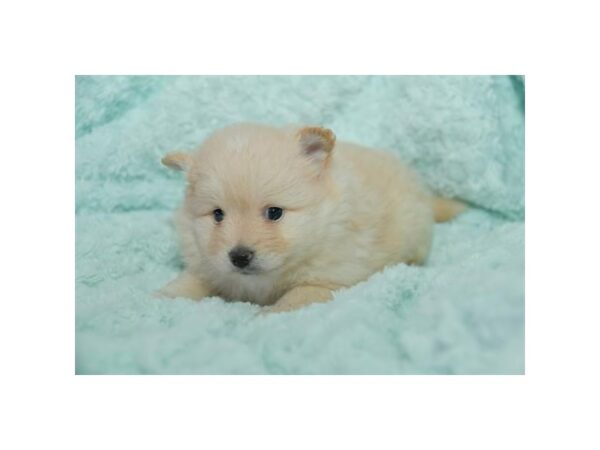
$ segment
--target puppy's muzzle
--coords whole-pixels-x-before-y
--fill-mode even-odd
[[[232,264],[236,267],[242,269],[247,267],[251,262],[254,257],[255,253],[254,251],[246,247],[242,246],[238,246],[229,251],[229,257]]]

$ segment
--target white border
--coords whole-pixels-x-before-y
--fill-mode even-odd
[[[595,256],[598,246],[597,189],[598,153],[598,79],[593,42],[599,42],[595,12],[584,2],[571,2],[565,9],[548,3],[458,1],[401,3],[299,2],[117,2],[112,0],[101,2],[24,2],[0,7],[0,37],[3,44],[3,67],[1,88],[4,159],[2,182],[4,214],[2,234],[6,285],[1,330],[5,363],[2,386],[3,448],[35,448],[54,443],[62,448],[283,448],[585,448],[598,448],[597,420],[598,388],[598,293]],[[445,74],[526,73],[527,91],[527,376],[503,377],[75,377],[73,355],[73,195],[73,77],[75,73],[288,74],[314,73]]]

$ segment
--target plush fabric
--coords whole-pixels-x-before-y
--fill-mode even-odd
[[[76,77],[76,372],[82,374],[124,373],[129,374],[513,374],[524,373],[524,85],[520,77],[361,77]],[[183,195],[184,177],[161,166],[160,159],[169,150],[194,148],[214,129],[240,121],[319,124],[332,128],[339,138],[389,150],[417,169],[432,188],[443,195],[460,197],[471,205],[470,211],[450,223],[436,225],[432,252],[426,267],[393,266],[354,287],[338,292],[333,301],[286,314],[262,315],[258,306],[213,298],[198,302],[185,299],[153,299],[152,292],[174,277],[182,267],[171,218]]]

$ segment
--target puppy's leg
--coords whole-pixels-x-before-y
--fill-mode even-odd
[[[295,310],[313,303],[319,303],[326,302],[332,299],[332,290],[328,288],[315,286],[299,286],[290,290],[284,295],[273,305],[267,308],[267,312],[281,312]]]
[[[178,297],[191,298],[189,299],[199,300],[210,295],[210,290],[199,278],[187,271],[183,271],[180,275],[157,292],[155,296],[162,297],[169,297],[173,298]]]

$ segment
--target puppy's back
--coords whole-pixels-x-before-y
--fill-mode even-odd
[[[340,142],[336,148],[338,158],[346,167],[344,176],[352,176],[356,178],[355,195],[347,200],[352,206],[353,218],[358,230],[370,230],[374,231],[371,256],[375,265],[379,268],[389,264],[401,262],[419,264],[424,262],[429,252],[434,218],[431,195],[416,173],[406,166],[395,156],[384,151],[371,149],[350,143]]]

